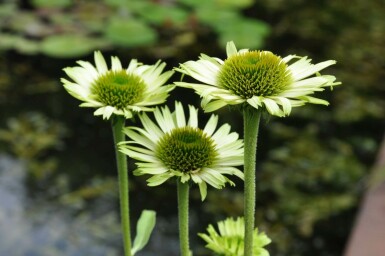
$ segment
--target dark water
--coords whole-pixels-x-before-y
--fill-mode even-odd
[[[26,168],[22,162],[8,155],[0,155],[0,256],[51,256],[55,255],[76,256],[92,255],[97,256],[109,256],[122,255],[121,248],[120,228],[115,204],[103,197],[96,199],[89,207],[85,207],[81,210],[75,210],[55,200],[47,198],[32,198],[25,183],[26,179]],[[156,227],[147,247],[136,255],[143,256],[164,255],[177,256],[179,247],[177,236],[177,215],[166,217],[158,215]],[[192,215],[192,225],[197,219]],[[135,228],[135,222],[131,225]]]

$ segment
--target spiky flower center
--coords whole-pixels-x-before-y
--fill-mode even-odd
[[[279,57],[268,51],[251,51],[248,52],[237,54],[230,57],[224,62],[218,77],[219,86],[225,89],[229,90],[237,95],[247,99],[256,96],[271,96],[276,95],[285,90],[285,89],[292,81],[291,73],[287,68],[287,64]]]
[[[131,105],[141,100],[143,96],[146,86],[143,80],[138,76],[134,74],[128,74],[126,70],[114,71],[111,70],[101,76],[95,81],[91,87],[91,92],[94,96],[96,100],[108,106],[112,106],[118,109],[122,109],[129,105]]]
[[[217,156],[217,152],[215,149],[215,142],[201,130],[198,128],[188,127],[177,128],[166,134],[160,139],[156,152],[156,156],[165,164],[167,168],[177,171],[186,172],[194,172],[198,171],[203,167],[207,167],[211,165]]]

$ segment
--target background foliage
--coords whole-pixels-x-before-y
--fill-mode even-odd
[[[108,124],[92,116],[91,110],[77,108],[78,102],[66,93],[58,80],[64,76],[63,67],[75,65],[75,60],[82,59],[92,60],[92,50],[99,49],[107,55],[118,55],[126,66],[132,57],[149,64],[160,58],[167,62],[169,69],[189,59],[196,59],[201,52],[223,58],[225,42],[233,39],[239,48],[268,49],[282,56],[290,54],[307,55],[317,62],[329,59],[336,59],[338,64],[329,69],[343,84],[321,95],[330,101],[330,107],[311,106],[295,109],[290,117],[281,119],[265,117],[261,129],[258,157],[258,179],[257,224],[274,240],[269,249],[272,255],[341,255],[347,238],[377,150],[384,131],[385,109],[384,85],[385,75],[385,25],[382,17],[385,7],[380,1],[348,1],[316,0],[275,1],[183,0],[178,1],[120,0],[89,1],[75,0],[7,0],[0,5],[0,147],[2,154],[12,156],[22,161],[27,172],[26,185],[30,199],[29,207],[40,207],[36,202],[45,202],[56,207],[70,208],[72,221],[78,220],[79,213],[92,217],[115,213],[114,204],[108,204],[104,207],[96,207],[100,197],[115,201],[115,172],[111,132]],[[237,188],[220,191],[211,190],[207,201],[201,204],[197,193],[192,192],[192,232],[202,232],[208,223],[218,221],[228,216],[242,215],[242,187],[239,181]],[[146,207],[157,210],[162,219],[158,225],[158,234],[177,237],[168,227],[175,225],[176,200],[173,183],[161,188],[148,189],[143,179],[134,177],[132,187],[134,216]],[[238,112],[225,109],[218,112],[222,122],[230,122],[238,132],[242,133],[241,120]],[[169,103],[176,99],[199,106],[199,97],[184,89],[177,89],[172,93]],[[156,252],[165,241],[155,233],[148,252]],[[169,240],[163,255],[171,255],[177,248],[174,240]],[[198,255],[207,255],[202,242],[192,238]],[[99,238],[113,248],[120,239],[111,242],[104,236]],[[117,225],[115,218],[106,218],[110,226]],[[171,82],[180,80],[176,74]]]

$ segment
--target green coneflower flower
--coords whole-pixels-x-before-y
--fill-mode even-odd
[[[227,218],[226,220],[218,222],[218,226],[219,234],[211,224],[207,227],[207,234],[201,233],[197,234],[207,243],[206,247],[214,252],[218,255],[223,256],[244,256],[244,234],[245,224],[243,218],[240,217],[235,220],[231,218]],[[265,233],[259,233],[257,228],[255,228],[253,234],[253,256],[269,256],[269,252],[265,249],[263,247],[272,241],[267,237]]]
[[[233,42],[227,43],[227,59],[223,61],[220,59],[201,54],[200,59],[196,61],[188,61],[175,70],[190,76],[203,83],[203,84],[180,82],[174,83],[179,86],[194,89],[202,98],[202,107],[208,112],[216,110],[226,105],[233,105],[247,103],[256,109],[265,107],[271,115],[280,116],[286,116],[290,114],[292,107],[297,107],[306,103],[323,104],[328,105],[327,101],[309,96],[315,92],[324,90],[324,87],[331,87],[340,83],[335,81],[336,77],[329,75],[322,75],[317,72],[337,62],[330,60],[316,64],[311,64],[311,59],[292,55],[282,58],[268,51],[250,51],[247,49],[237,50]],[[288,63],[294,60],[297,60],[291,64]]]
[[[202,200],[206,197],[208,184],[218,189],[222,188],[226,183],[235,184],[230,180],[224,174],[235,175],[243,179],[243,173],[238,169],[233,166],[243,165],[243,141],[238,139],[238,134],[234,132],[230,133],[230,125],[224,124],[216,132],[218,117],[213,114],[203,129],[198,128],[198,113],[196,108],[189,106],[189,119],[187,122],[181,102],[175,102],[175,112],[172,113],[167,106],[161,109],[155,108],[154,114],[157,124],[151,121],[149,117],[144,113],[139,115],[144,128],[128,127],[124,130],[125,134],[132,140],[124,143],[120,144],[120,151],[141,162],[137,163],[138,168],[134,171],[134,175],[143,175],[148,174],[153,176],[147,180],[149,186],[156,186],[161,184],[173,177],[176,177],[183,183],[191,181],[199,185]]]
[[[122,115],[126,118],[131,118],[134,112],[147,111],[152,110],[151,106],[163,103],[168,96],[168,92],[175,87],[172,85],[162,86],[172,75],[173,71],[162,72],[166,64],[159,61],[153,65],[143,65],[139,63],[135,59],[131,60],[127,69],[123,69],[120,60],[116,57],[111,57],[112,66],[109,70],[101,52],[97,51],[94,54],[95,66],[88,62],[82,61],[78,61],[79,66],[73,67],[68,67],[64,69],[66,73],[74,82],[69,81],[63,78],[61,80],[66,90],[74,97],[84,102],[79,106],[97,108],[93,115],[102,115],[104,119],[109,119],[112,114],[118,115]]]

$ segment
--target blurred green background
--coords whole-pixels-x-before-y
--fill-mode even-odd
[[[79,102],[66,92],[59,81],[65,75],[61,68],[75,66],[78,59],[93,61],[92,52],[100,49],[108,60],[110,55],[117,55],[125,66],[134,57],[149,65],[160,59],[166,61],[168,70],[187,60],[196,59],[201,52],[225,59],[225,44],[232,39],[239,48],[270,50],[281,56],[292,54],[308,56],[315,62],[333,59],[338,63],[324,72],[335,75],[342,85],[317,95],[331,102],[329,107],[308,105],[294,110],[289,118],[264,117],[261,127],[257,161],[257,225],[274,240],[268,247],[271,255],[310,256],[341,255],[353,224],[360,200],[370,180],[370,172],[384,132],[385,108],[385,25],[383,18],[385,7],[382,1],[340,0],[293,1],[213,0],[94,0],[3,0],[0,6],[0,255],[120,255],[121,242],[118,218],[115,164],[110,124],[92,115],[92,110],[78,107]],[[158,213],[158,222],[149,245],[140,255],[178,255],[176,189],[172,183],[156,188],[147,188],[144,177],[132,177],[131,182],[131,202],[134,224],[142,209],[155,209]],[[201,204],[197,188],[191,190],[191,240],[195,255],[210,255],[195,234],[204,231],[207,225],[231,216],[242,216],[242,183],[238,180],[237,187],[221,190],[209,189],[207,200]],[[186,89],[177,88],[171,95],[167,104],[171,106],[176,99],[199,107],[199,97]],[[243,134],[240,113],[225,108],[219,111],[220,121],[231,123],[236,131]],[[181,77],[176,73],[169,82],[178,81]],[[203,121],[209,117],[202,114]]]

